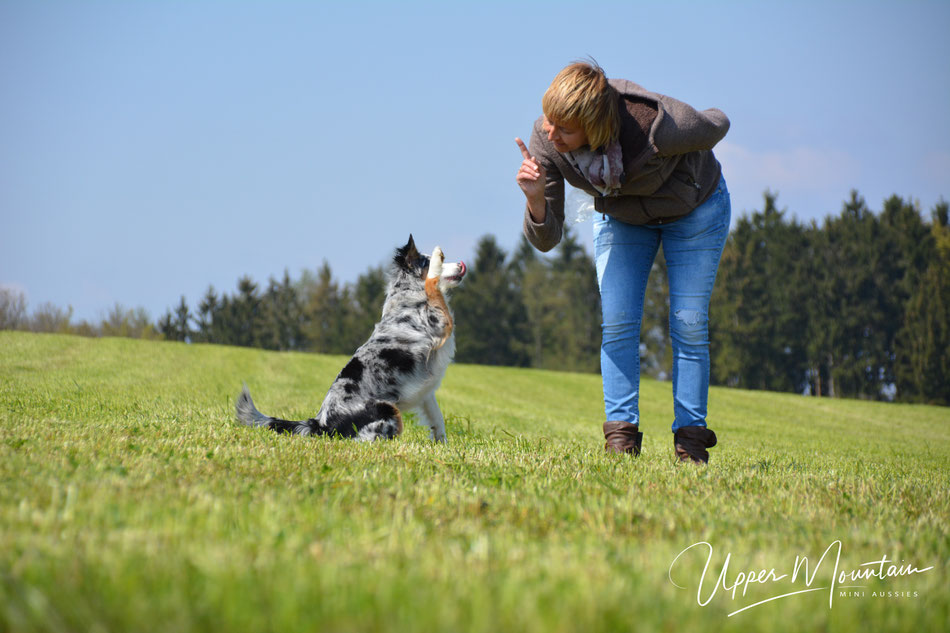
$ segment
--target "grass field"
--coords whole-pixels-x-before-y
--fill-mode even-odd
[[[345,358],[220,347],[0,332],[0,631],[755,631],[950,631],[950,409],[823,399],[712,388],[709,424],[720,437],[708,468],[673,463],[670,384],[645,380],[642,386],[643,456],[638,460],[602,454],[602,413],[599,376],[452,365],[438,397],[447,421],[449,444],[434,445],[413,425],[396,441],[362,444],[343,440],[289,437],[235,424],[232,401],[246,380],[262,411],[285,417],[310,417]],[[808,557],[813,579],[790,578],[797,557]],[[857,570],[886,573],[892,562],[899,576],[858,578]],[[697,595],[709,550],[701,542],[714,548],[701,590]],[[758,582],[731,586],[749,571]],[[746,608],[783,594],[819,588]]]

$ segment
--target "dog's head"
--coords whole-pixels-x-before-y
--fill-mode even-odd
[[[430,257],[419,252],[414,242],[412,235],[410,235],[407,244],[397,250],[394,259],[395,264],[401,272],[424,281],[429,271]],[[439,283],[440,288],[444,290],[458,285],[468,270],[463,261],[458,262],[444,262],[442,266],[442,272]]]

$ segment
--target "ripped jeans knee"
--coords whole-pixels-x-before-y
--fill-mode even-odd
[[[708,346],[709,341],[708,334],[708,312],[701,310],[686,308],[680,308],[671,310],[670,321],[670,335],[673,342],[687,346]]]

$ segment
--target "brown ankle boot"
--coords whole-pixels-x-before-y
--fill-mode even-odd
[[[637,424],[633,424],[623,421],[608,421],[603,424],[604,435],[606,440],[605,445],[606,452],[621,453],[633,453],[635,457],[640,455],[643,432],[639,432]]]
[[[691,462],[699,464],[708,463],[709,455],[707,449],[715,446],[717,442],[716,434],[710,429],[700,426],[688,426],[679,428],[674,435],[674,447],[677,458],[682,462]]]

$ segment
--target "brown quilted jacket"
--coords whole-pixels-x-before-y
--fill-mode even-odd
[[[632,82],[620,79],[610,79],[610,84],[620,92],[620,141],[623,154],[624,173],[619,194],[605,197],[577,172],[568,158],[557,151],[542,130],[542,116],[535,123],[528,150],[546,169],[546,215],[543,223],[534,222],[526,208],[523,233],[538,250],[548,251],[560,242],[564,220],[564,181],[593,196],[596,210],[631,224],[661,224],[681,218],[703,203],[715,190],[721,177],[721,166],[711,150],[728,132],[730,121],[718,108],[698,111],[687,104],[667,96],[651,92]]]

